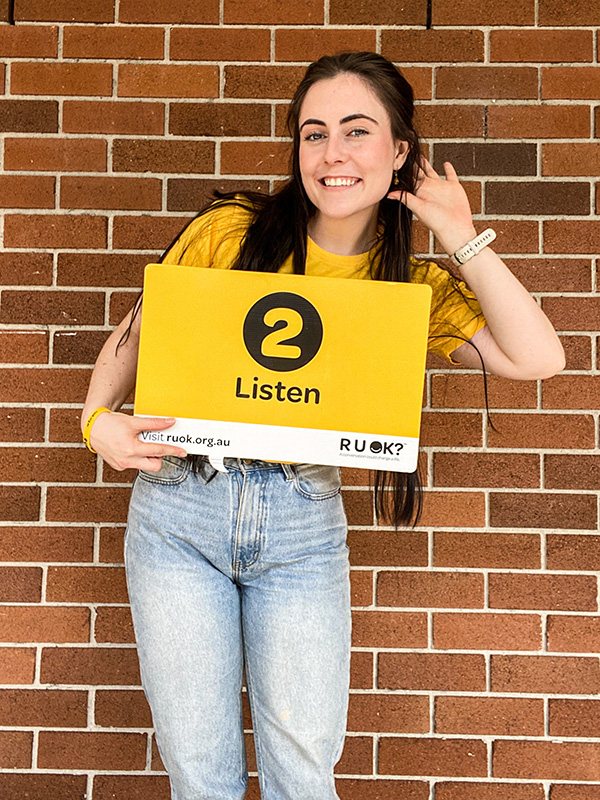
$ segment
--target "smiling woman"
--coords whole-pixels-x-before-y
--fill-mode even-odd
[[[208,456],[185,458],[185,451],[152,438],[137,439],[141,430],[166,431],[174,420],[129,417],[117,412],[133,387],[139,342],[141,298],[107,341],[95,367],[81,422],[89,442],[114,469],[139,468],[132,494],[126,541],[127,577],[144,687],[152,708],[158,743],[177,800],[242,800],[248,783],[240,693],[244,666],[253,723],[262,800],[335,800],[334,770],[343,748],[348,700],[351,622],[347,528],[337,467],[228,459],[215,471]],[[292,100],[287,123],[293,140],[290,180],[273,196],[256,193],[222,195],[191,222],[162,256],[165,264],[430,284],[433,293],[428,348],[454,363],[475,367],[481,353],[489,372],[523,379],[550,375],[564,367],[562,347],[546,316],[489,246],[494,234],[477,237],[467,197],[452,166],[446,162],[442,178],[422,156],[413,122],[413,90],[394,65],[379,55],[365,52],[323,57],[309,67]],[[398,525],[419,516],[418,474],[378,473],[375,485],[376,511]],[[462,281],[438,264],[415,258],[412,246],[413,211],[460,266]],[[302,388],[239,381],[238,390],[247,400],[301,401]],[[372,348],[393,347],[395,342],[373,341]],[[371,448],[393,447],[393,443],[376,443]],[[303,402],[316,400],[307,389]]]

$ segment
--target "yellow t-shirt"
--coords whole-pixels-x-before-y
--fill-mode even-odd
[[[486,322],[478,302],[464,282],[456,280],[446,271],[433,262],[422,262],[414,260],[411,266],[411,283],[427,283],[432,289],[432,298],[428,350],[443,356],[453,363],[451,353],[483,327]],[[233,205],[221,205],[194,220],[189,224],[166,254],[162,263],[228,269],[235,263],[246,231],[252,218],[252,211]],[[307,243],[306,274],[312,276],[348,278],[370,280],[369,252],[350,256],[333,254],[321,248],[309,237]],[[278,271],[282,273],[293,273],[291,254]]]

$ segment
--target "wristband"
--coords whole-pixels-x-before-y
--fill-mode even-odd
[[[485,247],[496,239],[496,233],[492,228],[488,228],[476,237],[467,243],[450,256],[450,260],[455,266],[459,267],[476,255]]]
[[[90,440],[90,436],[92,427],[98,417],[103,413],[112,413],[111,409],[104,407],[99,407],[90,414],[85,424],[83,431],[83,441],[88,449],[94,454],[98,453],[91,447]]]

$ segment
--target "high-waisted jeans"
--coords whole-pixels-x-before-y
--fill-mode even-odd
[[[340,493],[338,468],[225,459],[226,473],[217,472],[209,480],[191,470],[189,460],[164,456],[160,473],[139,472],[132,490],[125,551],[128,584],[144,689],[151,707],[159,750],[170,777],[173,800],[242,800],[248,782],[241,697],[244,668],[253,726],[258,776],[263,800],[335,800],[333,770],[342,753],[348,705],[351,619],[346,517]]]

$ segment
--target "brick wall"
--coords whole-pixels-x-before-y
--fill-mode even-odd
[[[286,172],[287,142],[282,138],[285,103],[308,61],[327,51],[374,48],[403,66],[419,97],[419,128],[436,166],[448,157],[464,177],[481,229],[491,224],[498,232],[497,250],[539,300],[561,333],[569,361],[565,373],[542,383],[489,380],[496,433],[485,425],[481,376],[431,360],[423,431],[428,493],[421,527],[399,533],[374,527],[364,473],[348,471],[343,479],[350,523],[354,615],[352,688],[346,747],[337,772],[342,800],[598,800],[600,796],[600,620],[596,587],[600,568],[597,337],[599,311],[595,254],[599,251],[600,81],[598,0],[298,0],[292,4],[268,0],[1,0],[0,13],[2,169],[0,187],[5,212],[1,233],[0,377],[0,795],[7,800],[136,800],[163,800],[168,792],[139,679],[122,564],[122,542],[130,476],[104,467],[80,443],[78,419],[92,364],[109,330],[129,308],[141,282],[142,271],[216,187],[271,187]],[[250,715],[245,704],[250,768],[255,770]],[[418,250],[433,253],[434,242],[419,229]],[[248,797],[258,798],[256,776]]]

